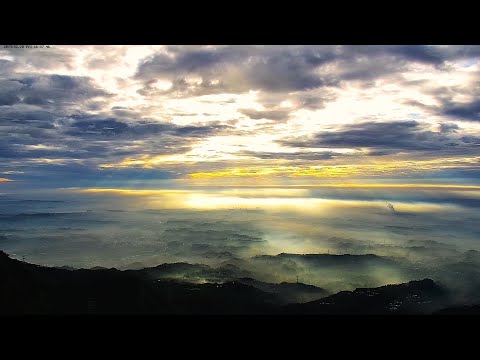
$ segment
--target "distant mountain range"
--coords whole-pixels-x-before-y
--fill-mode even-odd
[[[279,315],[302,314],[424,314],[439,312],[450,304],[451,294],[432,280],[426,279],[395,285],[390,285],[373,288],[360,288],[353,291],[344,291],[331,295],[324,289],[311,285],[292,282],[272,283],[260,281],[248,276],[234,278],[238,269],[228,267],[215,269],[205,265],[184,263],[166,264],[139,270],[95,269],[80,269],[43,267],[12,259],[5,253],[0,251],[0,314],[7,314],[141,314],[274,314]],[[337,261],[345,262],[370,260],[370,255],[364,258],[346,256],[334,257],[307,254],[308,261]],[[221,282],[205,281],[208,276],[227,279]],[[280,254],[280,258],[306,255]],[[455,310],[442,310],[447,313]]]
[[[262,291],[276,295],[278,303],[286,304],[291,303],[302,303],[322,298],[329,295],[328,290],[311,285],[300,283],[290,283],[286,282],[278,283],[269,283],[256,280],[252,278],[241,278],[237,280],[240,283],[254,287]]]

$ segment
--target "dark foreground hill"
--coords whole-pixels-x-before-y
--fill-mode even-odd
[[[250,278],[241,278],[236,281],[254,287],[268,293],[271,293],[276,295],[278,302],[286,304],[291,303],[301,303],[310,301],[325,297],[330,294],[325,289],[311,285],[300,283],[289,283],[285,282],[279,283],[271,283],[263,282]]]
[[[277,309],[275,296],[253,287],[234,281],[221,284],[193,284],[181,281],[169,280],[155,280],[143,271],[121,271],[114,269],[90,269],[70,270],[38,266],[11,259],[4,252],[0,253],[0,313],[7,314],[35,313],[54,314],[77,313],[158,313],[163,314],[180,313],[270,313]]]
[[[353,291],[343,291],[333,295],[317,300],[302,304],[293,304],[286,306],[285,310],[289,313],[306,314],[406,314],[429,313],[437,309],[444,304],[448,302],[448,294],[446,290],[439,286],[432,279],[426,279],[418,281],[411,281],[407,283],[395,285],[388,285],[376,288],[360,288]]]
[[[445,291],[431,280],[427,279],[410,283],[370,289],[358,289],[352,292],[342,292],[316,301],[300,304],[282,305],[290,300],[298,298],[300,293],[304,299],[319,298],[327,295],[323,289],[305,284],[287,283],[275,284],[260,282],[251,278],[241,278],[221,283],[192,283],[180,280],[155,279],[146,270],[135,270],[121,271],[116,269],[76,270],[53,268],[38,266],[12,259],[0,250],[0,314],[74,314],[91,313],[138,314],[142,313],[153,314],[319,314],[340,313],[344,314],[367,313],[371,314],[408,313],[428,313],[441,307],[446,295]]]
[[[435,314],[440,315],[467,315],[465,316],[472,315],[480,315],[480,304],[476,304],[478,305],[470,305],[451,307],[445,308],[435,312]]]

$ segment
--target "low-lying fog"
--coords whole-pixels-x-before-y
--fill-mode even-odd
[[[455,289],[468,298],[480,292],[479,255],[477,251],[480,238],[480,191],[470,189],[440,189],[398,188],[378,189],[344,188],[205,188],[190,190],[162,190],[74,189],[32,193],[0,194],[0,248],[15,258],[47,266],[140,268],[155,266],[163,263],[184,262],[225,268],[239,276],[247,276],[267,282],[297,281],[322,287],[331,292],[359,287],[376,286],[429,277]],[[294,254],[328,254],[322,257],[278,255],[283,253]],[[361,255],[372,254],[379,256],[351,257],[334,257],[341,254]],[[196,281],[210,281],[196,277]]]

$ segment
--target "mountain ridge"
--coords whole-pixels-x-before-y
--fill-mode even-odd
[[[325,290],[308,284],[284,282],[273,284],[246,277],[231,280],[221,283],[194,283],[172,279],[153,279],[146,270],[88,269],[71,270],[41,266],[10,258],[6,253],[0,250],[0,288],[3,295],[0,299],[0,314],[79,314],[83,313],[110,314],[142,313],[149,314],[274,314],[278,315],[301,314],[425,314],[441,309],[447,298],[447,291],[430,279],[411,281],[407,283],[387,285],[375,288],[359,288],[352,291],[343,291],[329,296]],[[308,295],[319,296],[319,299],[302,303],[298,301],[299,295],[302,291]],[[298,300],[293,304],[285,304],[293,299]]]

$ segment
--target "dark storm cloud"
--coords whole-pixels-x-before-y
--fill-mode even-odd
[[[312,48],[280,47],[276,46],[270,47],[260,47],[227,46],[216,48],[179,48],[171,47],[169,55],[163,53],[152,56],[139,65],[137,77],[143,79],[149,79],[157,77],[167,77],[175,79],[182,79],[188,75],[197,74],[207,80],[213,80],[220,75],[220,82],[228,90],[238,91],[242,92],[247,90],[256,88],[273,91],[296,90],[315,87],[325,84],[325,81],[310,74],[313,68],[333,59],[333,54],[327,51],[321,52]],[[241,70],[243,79],[252,87],[236,84],[225,79],[222,75],[226,75],[232,65],[237,67]]]
[[[11,61],[3,59],[0,59],[0,74],[4,74],[8,73],[14,69],[14,63]]]
[[[50,112],[38,110],[37,111],[27,110],[22,111],[16,110],[10,110],[11,107],[0,107],[0,157],[22,157],[24,145],[34,145],[51,141],[57,139],[58,135],[54,129],[54,116]]]
[[[176,127],[174,131],[175,135],[179,136],[183,136],[196,138],[200,138],[212,135],[217,134],[225,130],[233,129],[233,127],[228,125],[216,124],[211,125],[195,126],[180,126]]]
[[[445,104],[441,110],[442,113],[453,118],[467,120],[476,121],[480,121],[480,100],[476,100],[466,103],[462,104],[456,103],[449,103]]]
[[[106,96],[109,94],[103,90],[98,88],[93,84],[92,80],[87,77],[79,77],[60,75],[43,75],[39,76],[32,76],[13,80],[23,84],[19,92],[19,96],[23,97],[23,102],[28,104],[37,105],[61,104],[63,105],[92,98],[99,96]]]
[[[332,91],[327,91],[324,89],[320,92],[317,91],[313,93],[305,92],[301,92],[293,96],[295,102],[297,103],[296,106],[297,109],[306,109],[315,111],[316,110],[324,108],[326,103],[334,101],[336,98],[336,94]]]
[[[212,66],[232,59],[233,52],[227,51],[219,51],[199,50],[193,49],[186,52],[178,52],[173,56],[162,53],[154,55],[141,64],[138,70],[138,77],[161,74],[172,74],[177,75],[185,73],[191,73],[207,69],[207,70]]]
[[[14,103],[20,102],[20,98],[14,94],[10,93],[6,93],[8,94],[0,94],[0,106],[11,105],[16,104]]]
[[[192,144],[203,138],[229,130],[232,127],[216,122],[181,126],[170,123],[162,123],[153,120],[85,114],[64,115],[42,110],[25,110],[25,104],[12,108],[7,106],[0,109],[0,157],[13,162],[21,160],[23,165],[29,173],[43,171],[54,174],[53,168],[47,166],[50,159],[54,160],[66,169],[68,165],[82,170],[70,172],[79,176],[88,179],[86,168],[91,168],[99,176],[106,177],[106,171],[101,174],[95,169],[100,164],[120,162],[125,157],[137,157],[143,153],[151,156],[184,153],[190,150]],[[63,174],[62,179],[75,179],[70,176]],[[37,160],[44,161],[38,165]]]
[[[0,109],[0,125],[7,125],[12,122],[19,123],[27,122],[48,123],[52,123],[55,117],[53,113],[48,111],[42,110],[34,110],[23,107],[21,108],[6,108]]]
[[[331,152],[290,152],[269,152],[247,151],[242,151],[241,154],[247,156],[249,156],[261,159],[273,159],[296,160],[326,160],[330,159],[338,155]]]
[[[194,140],[227,128],[217,123],[206,125],[178,126],[171,124],[137,119],[138,114],[121,109],[114,108],[115,116],[86,115],[79,107],[92,105],[91,99],[110,97],[108,93],[96,86],[90,78],[59,75],[30,75],[0,80],[0,156],[6,158],[28,159],[33,160],[40,158],[69,159],[87,159],[106,160],[143,152],[153,154],[168,154],[187,151]],[[141,144],[136,148],[130,148],[128,140],[138,140]],[[118,110],[124,110],[122,114],[115,114]]]
[[[417,86],[420,91],[433,97],[436,101],[437,105],[427,105],[419,101],[410,99],[403,102],[406,104],[415,106],[433,114],[438,115],[445,116],[453,120],[466,121],[480,121],[480,101],[478,100],[480,96],[480,70],[469,74],[470,79],[461,84],[450,86],[439,86],[437,82],[424,80],[413,84],[407,81],[407,85]],[[460,101],[459,102],[458,98],[469,99]]]
[[[433,94],[439,104],[440,105],[427,105],[415,100],[408,100],[404,101],[405,104],[417,107],[429,112],[443,116],[446,116],[453,120],[462,121],[480,121],[480,103],[477,99],[467,102],[456,102],[452,100],[456,95],[461,95],[480,96],[480,90],[476,93],[468,90],[454,90],[450,89],[443,92],[439,88],[437,92],[428,91],[427,93]]]
[[[64,142],[55,127],[55,117],[50,112],[44,111],[26,111],[22,112],[17,110],[9,111],[5,108],[0,108],[0,157],[12,158],[25,156],[25,146],[29,145],[48,144],[53,143],[57,145]]]
[[[114,119],[98,119],[96,120],[82,120],[74,122],[69,130],[66,131],[66,134],[75,136],[88,135],[92,134],[97,135],[118,135],[128,131],[129,129],[129,125],[125,123],[118,121]]]
[[[461,138],[461,142],[462,141],[465,143],[477,145],[480,145],[480,137],[476,136],[465,136]]]
[[[57,114],[68,110],[69,106],[77,106],[82,104],[86,101],[99,97],[107,97],[110,95],[103,90],[96,87],[92,80],[87,77],[77,77],[61,75],[32,75],[0,80],[0,106],[11,106],[16,104],[36,106],[45,109],[54,107]]]
[[[112,118],[100,118],[97,116],[90,116],[72,116],[76,120],[66,132],[66,134],[74,136],[89,136],[93,135],[117,137],[138,138],[145,138],[160,134],[179,137],[188,137],[199,138],[208,136],[223,130],[231,129],[231,126],[214,123],[207,125],[197,125],[181,126],[170,123],[163,123],[152,121],[132,121],[128,123]]]
[[[399,73],[412,61],[439,67],[448,61],[480,56],[480,46],[464,47],[447,47],[410,45],[408,46],[254,46],[248,47],[238,46],[208,47],[170,47],[167,53],[158,53],[144,60],[139,64],[136,77],[145,81],[146,86],[142,93],[146,95],[156,92],[148,85],[157,78],[168,79],[173,82],[172,88],[164,93],[172,92],[181,93],[187,96],[212,93],[240,93],[250,90],[258,90],[270,92],[286,93],[324,87],[338,87],[345,81],[351,80],[370,81],[383,76]],[[332,65],[337,68],[326,71],[319,71],[323,65]],[[185,80],[190,76],[196,76],[199,80],[191,84]]]
[[[12,105],[21,101],[17,93],[21,90],[22,86],[21,82],[16,81],[4,80],[0,80],[0,106],[8,106]]]
[[[440,126],[440,132],[445,133],[456,132],[460,129],[458,125],[453,123],[441,123]]]
[[[252,119],[264,119],[280,121],[284,121],[288,120],[290,115],[291,109],[286,109],[266,110],[260,111],[252,109],[240,109],[239,111],[243,114]]]
[[[421,125],[416,121],[396,121],[392,122],[368,122],[343,126],[335,131],[318,133],[309,139],[288,139],[279,142],[286,146],[309,148],[366,148],[374,150],[376,155],[382,152],[388,153],[392,151],[419,151],[423,150],[430,151],[448,149],[453,146],[466,145],[466,142],[460,138],[445,134],[445,130],[441,133],[422,129]]]
[[[406,46],[391,47],[390,50],[393,54],[397,54],[405,59],[422,63],[436,64],[440,64],[444,62],[448,55],[444,54],[440,49],[421,45],[404,45]]]
[[[157,78],[166,78],[174,82],[170,92],[186,92],[191,94],[224,93],[240,93],[253,89],[276,92],[285,92],[302,90],[336,84],[335,80],[328,77],[319,77],[312,73],[315,68],[334,59],[334,55],[330,50],[305,47],[247,47],[228,46],[215,49],[211,48],[191,48],[187,47],[171,48],[169,55],[160,53],[146,59],[139,65],[136,77],[147,82]],[[188,83],[185,79],[192,75],[199,76],[201,81],[193,85]]]
[[[405,61],[421,63],[433,65],[441,65],[448,61],[452,61],[472,58],[480,56],[480,46],[476,45],[466,46],[462,45],[456,46],[442,46],[420,45],[389,45],[385,46],[379,45],[360,45],[356,46],[344,46],[345,53],[351,56],[360,55],[365,55],[373,57],[386,56],[391,56],[403,62]]]
[[[64,49],[56,47],[51,47],[49,48],[26,49],[18,48],[5,48],[0,50],[0,55],[6,55],[14,58],[12,67],[24,67],[33,68],[41,70],[42,69],[65,68],[69,69],[73,68],[73,64],[74,58],[72,53]],[[0,72],[2,69],[0,65]]]

